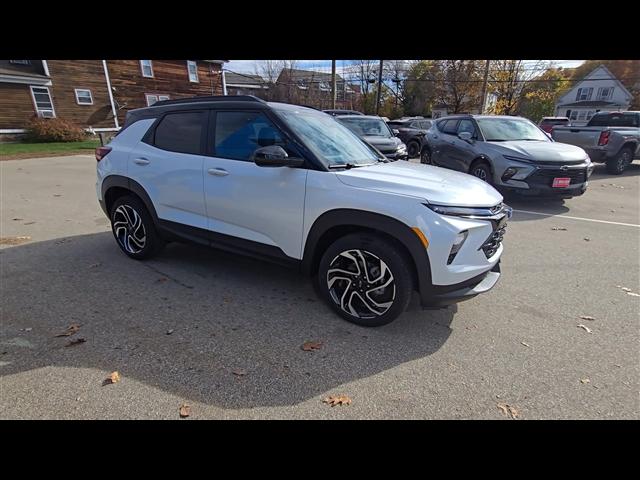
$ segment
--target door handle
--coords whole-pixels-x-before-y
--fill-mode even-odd
[[[212,169],[208,169],[208,174],[215,176],[226,176],[230,173],[229,172],[221,168],[210,168]]]
[[[144,158],[136,158],[135,160],[134,158],[134,163],[136,163],[138,165],[144,166],[149,164],[150,162],[148,159]]]

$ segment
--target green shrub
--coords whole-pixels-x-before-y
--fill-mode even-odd
[[[85,132],[79,127],[65,120],[57,118],[35,118],[27,125],[27,131],[26,140],[32,142],[75,142],[85,140],[86,136]]]

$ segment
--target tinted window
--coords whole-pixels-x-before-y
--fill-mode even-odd
[[[165,115],[155,130],[155,138],[154,145],[158,148],[165,150],[176,152],[194,154],[199,154],[201,149],[201,139],[203,112],[191,112],[187,113],[172,113]]]
[[[444,133],[455,135],[457,133],[457,129],[456,129],[458,121],[457,119],[452,119],[448,120],[445,120],[442,122],[438,124],[439,129]]]
[[[588,126],[605,126],[636,127],[640,126],[639,122],[640,120],[640,114],[629,114],[613,113],[611,114],[594,115],[588,124]]]
[[[457,133],[466,132],[471,133],[472,137],[475,137],[475,127],[472,121],[467,119],[464,119],[460,121],[460,122],[457,129]]]
[[[541,125],[561,125],[566,124],[570,121],[567,119],[546,119],[542,120]]]
[[[284,139],[273,123],[262,113],[256,112],[237,112],[218,112],[216,116],[215,137],[215,155],[219,157],[241,160],[250,161],[255,150],[263,146],[276,145],[286,146]]]
[[[419,123],[421,123],[421,127],[424,129],[428,129],[430,128],[432,124],[431,121],[423,121]]]

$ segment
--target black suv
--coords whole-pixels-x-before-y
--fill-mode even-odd
[[[408,118],[398,119],[387,122],[390,128],[397,132],[397,135],[407,146],[409,158],[414,158],[422,155],[425,150],[426,142],[426,132],[432,125],[432,120],[423,118],[412,117]]]

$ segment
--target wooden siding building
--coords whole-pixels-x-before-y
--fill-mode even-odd
[[[26,126],[34,117],[61,118],[88,130],[101,131],[115,131],[122,125],[127,111],[150,105],[160,100],[202,95],[220,95],[224,92],[221,71],[224,60],[0,60],[0,138],[23,133]]]

